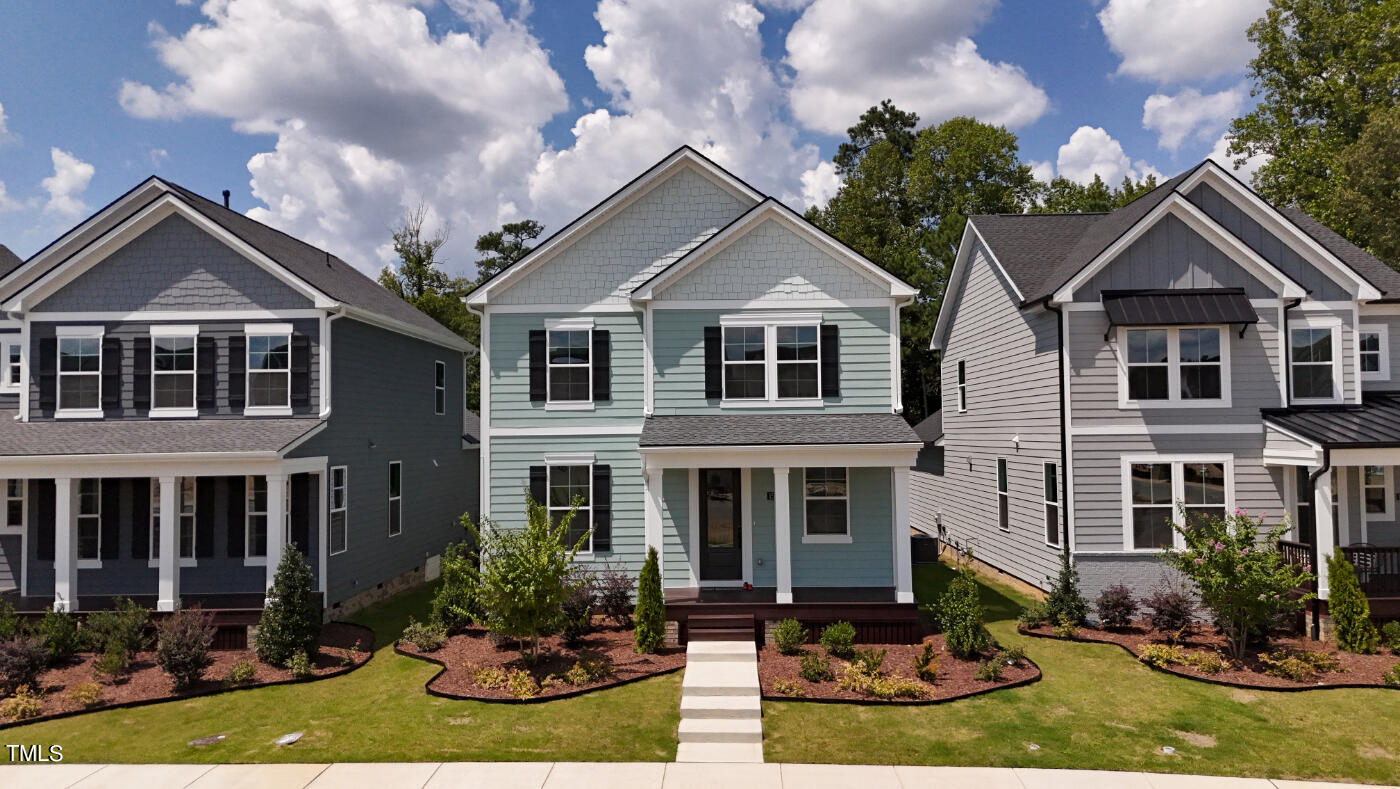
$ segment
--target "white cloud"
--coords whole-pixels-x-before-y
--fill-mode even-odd
[[[1086,126],[1078,128],[1071,136],[1068,142],[1059,148],[1056,166],[1058,174],[1081,184],[1091,183],[1096,174],[1110,186],[1116,186],[1125,176],[1140,180],[1150,175],[1162,179],[1162,174],[1154,167],[1142,160],[1131,160],[1125,152],[1120,143],[1101,127]]]
[[[1270,0],[1110,0],[1097,15],[1111,49],[1122,58],[1117,73],[1160,84],[1182,83],[1241,71],[1256,52],[1246,36],[1247,26],[1264,15]]]
[[[1224,134],[1216,141],[1208,157],[1225,168],[1231,170],[1246,183],[1251,183],[1256,172],[1271,159],[1267,154],[1261,153],[1248,157],[1242,165],[1237,167],[1232,156],[1227,153],[1230,141],[1229,134]]]
[[[995,6],[996,0],[934,0],[915,4],[906,0],[869,0],[860,4],[843,0],[816,0],[793,25],[786,41],[786,61],[796,73],[789,96],[794,117],[806,127],[829,134],[839,134],[852,125],[863,111],[887,98],[906,111],[917,112],[925,124],[969,114],[991,123],[1019,126],[1035,121],[1048,109],[1048,97],[1018,65],[984,59],[971,36]]]
[[[6,114],[2,103],[0,105],[0,143],[10,142],[15,136],[8,128],[8,123]]]
[[[804,172],[800,177],[804,207],[824,207],[839,190],[841,180],[832,161],[821,161],[814,167]]]
[[[1215,93],[1204,94],[1193,88],[1187,88],[1173,95],[1154,93],[1145,100],[1142,121],[1144,128],[1158,132],[1158,145],[1175,153],[1187,139],[1209,141],[1240,112],[1247,95],[1247,87],[1242,84]]]
[[[1037,181],[1048,182],[1055,177],[1055,167],[1052,162],[1043,160],[1032,160],[1027,163],[1031,170],[1032,175]]]
[[[95,171],[92,165],[56,147],[51,147],[51,157],[54,170],[53,175],[42,180],[41,187],[50,194],[43,211],[69,218],[74,218],[83,213],[87,207],[82,197]]]
[[[22,202],[10,196],[3,181],[0,181],[0,213],[19,210],[25,206]]]

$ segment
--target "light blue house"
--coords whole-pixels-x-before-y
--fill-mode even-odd
[[[680,639],[791,615],[817,622],[840,617],[876,626],[909,627],[914,618],[907,502],[910,467],[921,444],[900,414],[899,309],[915,297],[915,290],[688,147],[676,151],[541,244],[537,249],[471,294],[467,304],[482,316],[481,512],[505,527],[523,522],[526,491],[560,515],[577,495],[585,501],[576,529],[592,531],[582,561],[639,570],[649,545],[659,550],[670,618]]]

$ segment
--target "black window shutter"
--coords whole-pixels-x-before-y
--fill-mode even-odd
[[[287,483],[290,487],[290,510],[291,530],[290,539],[304,556],[310,556],[310,520],[309,499],[311,474],[302,473],[289,476]]]
[[[133,367],[134,385],[133,390],[133,407],[139,411],[149,410],[151,403],[151,351],[152,341],[149,336],[140,336],[133,339],[134,362]]]
[[[543,330],[529,330],[529,398],[532,403],[541,403],[547,401],[547,332]]]
[[[36,555],[39,560],[50,561],[55,560],[55,524],[56,486],[52,479],[34,479],[29,481],[30,489],[30,500],[33,506],[36,540]]]
[[[150,503],[152,486],[158,486],[158,480],[147,478],[137,478],[133,487],[131,558],[145,560],[150,557]]]
[[[102,338],[101,349],[101,403],[104,411],[116,411],[121,408],[122,356],[122,344],[120,338],[107,335]]]
[[[247,489],[245,476],[231,476],[223,479],[228,488],[227,498],[228,502],[228,530],[227,555],[231,558],[240,558],[244,556],[245,512]]]
[[[247,363],[246,342],[246,337],[242,335],[229,336],[228,345],[228,398],[230,410],[243,410],[246,400],[246,367]]]
[[[57,386],[57,363],[58,343],[56,337],[45,337],[39,339],[37,349],[38,357],[38,406],[41,411],[52,412],[56,409]]]
[[[606,330],[593,330],[592,335],[592,397],[595,402],[611,401],[610,378],[610,332]]]
[[[593,469],[593,529],[592,544],[594,552],[606,552],[611,550],[611,474],[609,465],[595,465]]]
[[[304,334],[294,333],[291,338],[291,346],[290,369],[291,376],[290,393],[290,402],[293,407],[305,407],[310,405],[310,338]]]
[[[530,494],[533,500],[538,504],[543,506],[547,504],[547,466],[531,466],[529,472],[529,484]]]
[[[197,340],[196,355],[197,359],[196,380],[196,406],[201,409],[213,409],[217,407],[216,392],[216,373],[218,350],[216,338],[210,336],[200,336]]]
[[[820,326],[820,343],[821,393],[824,398],[840,396],[840,367],[839,363],[840,355],[839,326],[835,324],[825,323]]]
[[[216,495],[216,477],[197,477],[195,483],[196,506],[195,521],[195,554],[197,558],[214,557],[215,526],[217,510]]]
[[[710,399],[720,399],[723,395],[722,377],[723,373],[722,352],[723,352],[721,327],[715,326],[706,326],[704,330],[704,356],[705,398]]]
[[[120,536],[120,527],[122,516],[120,505],[120,490],[121,480],[117,478],[100,479],[100,500],[101,512],[100,521],[101,541],[99,557],[103,560],[114,560],[119,558]]]

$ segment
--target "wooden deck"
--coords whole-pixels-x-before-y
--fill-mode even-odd
[[[815,587],[793,588],[794,603],[777,604],[775,587],[762,587],[746,590],[735,588],[686,588],[665,589],[666,620],[679,622],[679,643],[687,643],[690,616],[709,617],[736,615],[753,616],[755,642],[764,643],[765,622],[793,618],[804,622],[814,643],[822,627],[838,621],[848,621],[856,627],[858,641],[866,643],[912,643],[923,635],[917,603],[896,603],[893,588],[849,587]]]

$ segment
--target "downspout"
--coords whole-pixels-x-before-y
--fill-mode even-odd
[[[1285,384],[1286,400],[1283,406],[1287,407],[1291,402],[1292,397],[1291,390],[1291,368],[1290,341],[1288,323],[1288,311],[1300,305],[1304,299],[1300,297],[1292,299],[1290,303],[1285,303],[1283,309],[1283,323],[1282,328],[1284,349],[1283,360],[1284,368],[1280,372],[1284,376]]]
[[[1041,301],[1044,308],[1055,314],[1058,338],[1057,379],[1059,395],[1060,417],[1059,421],[1060,443],[1060,482],[1064,489],[1061,495],[1061,524],[1063,550],[1067,557],[1071,555],[1068,500],[1069,496],[1067,471],[1069,467],[1067,423],[1067,394],[1065,384],[1066,353],[1063,309],[1052,304],[1049,297]]]
[[[1323,447],[1323,461],[1318,470],[1309,474],[1310,485],[1315,492],[1317,480],[1324,474],[1330,472],[1331,466],[1330,448]],[[1313,610],[1314,616],[1311,631],[1311,636],[1314,641],[1320,640],[1320,623],[1321,603],[1320,598],[1315,596],[1313,600]],[[1316,535],[1315,533],[1310,548],[1310,556],[1315,570],[1321,567]],[[1314,500],[1313,507],[1318,506]],[[1339,496],[1344,494],[1338,492]]]
[[[342,304],[323,314],[321,321],[320,354],[320,368],[322,404],[318,417],[323,421],[328,419],[332,410],[331,404],[333,383],[331,379],[331,362],[332,350],[331,333],[332,329],[331,322],[344,316],[344,308]]]

